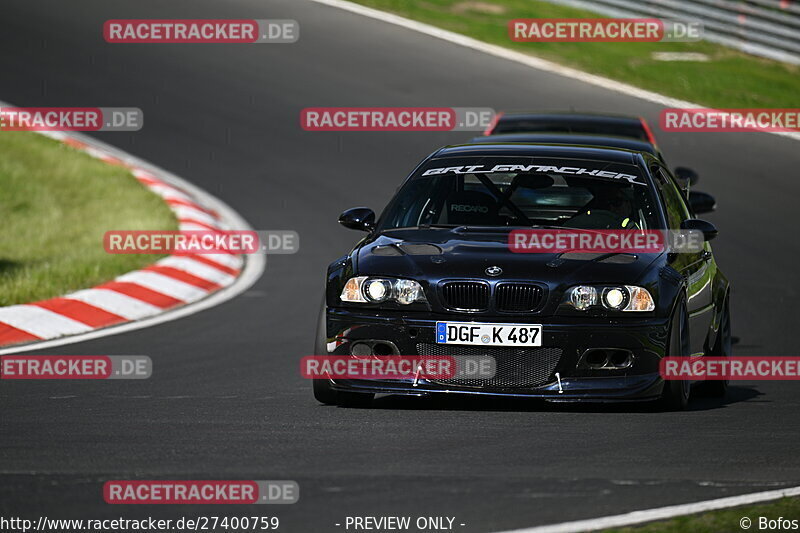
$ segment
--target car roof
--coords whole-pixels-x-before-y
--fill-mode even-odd
[[[535,133],[560,132],[591,133],[621,135],[647,141],[653,141],[641,118],[630,116],[582,113],[565,113],[515,113],[503,114],[499,117],[489,133]]]
[[[559,133],[524,133],[491,135],[473,138],[469,144],[526,143],[562,144],[623,148],[630,150],[650,153],[658,156],[658,151],[651,143],[630,137],[602,135]]]
[[[577,112],[563,111],[561,112],[511,112],[503,113],[499,120],[552,120],[569,121],[573,120],[591,122],[615,122],[631,124],[640,124],[640,118],[628,115],[599,113]]]
[[[569,145],[563,144],[535,144],[513,143],[477,143],[446,146],[431,155],[430,159],[437,159],[470,156],[512,156],[529,157],[533,156],[555,158],[578,158],[630,164],[636,164],[641,158],[642,152],[619,148]]]

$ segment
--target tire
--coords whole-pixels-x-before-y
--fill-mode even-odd
[[[375,394],[367,393],[356,393],[350,392],[334,391],[337,396],[336,399],[339,406],[346,407],[351,407],[366,408],[371,406]]]
[[[685,357],[690,355],[688,314],[685,302],[681,301],[673,315],[670,326],[669,339],[666,352],[668,356],[681,356]],[[681,411],[687,409],[691,393],[691,382],[687,380],[665,380],[662,395],[658,402],[660,410],[669,411]]]
[[[313,393],[316,400],[322,404],[331,405],[337,405],[357,407],[365,407],[370,404],[374,396],[373,394],[343,392],[333,390],[330,379],[313,379]],[[325,316],[326,306],[323,300],[318,317],[314,349],[314,355],[328,355]]]
[[[326,379],[313,379],[313,392],[315,399],[321,403],[328,405],[337,405],[336,392],[332,389],[330,380]],[[314,355],[327,355],[327,343],[325,317],[325,312],[326,306],[323,300],[318,315],[317,325],[315,334]]]
[[[332,389],[330,381],[326,379],[313,379],[313,393],[316,400],[322,404],[331,405],[338,405],[337,398],[337,392]]]
[[[714,357],[731,357],[732,353],[731,321],[730,310],[730,294],[728,294],[725,300],[720,328],[716,338],[714,345],[710,351],[709,356]],[[710,380],[705,382],[704,387],[706,395],[720,398],[725,396],[727,392],[729,384],[729,380]]]
[[[337,405],[347,407],[368,407],[372,402],[374,395],[366,393],[357,393],[338,391],[332,389],[330,380],[324,379],[313,380],[313,390],[315,399],[321,403],[328,405]]]

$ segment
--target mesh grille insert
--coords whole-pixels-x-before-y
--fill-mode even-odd
[[[417,348],[419,356],[452,356],[456,358],[463,357],[488,356],[493,357],[496,362],[496,375],[490,379],[457,379],[432,381],[436,383],[487,389],[529,388],[541,385],[550,380],[561,357],[562,352],[560,348],[541,347],[531,348],[517,348],[448,345],[424,343],[418,343]]]

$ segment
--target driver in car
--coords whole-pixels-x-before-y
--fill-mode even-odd
[[[580,212],[565,223],[565,227],[588,229],[636,229],[637,225],[633,216],[632,203],[626,192],[623,188],[603,188],[598,191],[596,196],[587,204],[587,208]]]

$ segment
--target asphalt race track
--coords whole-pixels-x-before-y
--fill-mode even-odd
[[[286,532],[339,531],[346,516],[425,515],[456,516],[456,531],[490,531],[593,517],[799,484],[800,395],[794,382],[740,382],[725,401],[697,398],[686,413],[656,413],[632,407],[567,407],[528,402],[433,402],[423,399],[381,398],[371,410],[319,406],[298,370],[298,358],[310,354],[326,264],[345,253],[361,235],[336,224],[338,213],[357,204],[381,209],[410,169],[436,147],[469,139],[471,133],[305,133],[299,126],[300,110],[312,106],[439,106],[602,111],[642,115],[656,125],[660,106],[486,55],[407,30],[304,0],[146,1],[132,2],[3,0],[0,39],[0,99],[22,106],[140,107],[146,126],[137,133],[106,133],[97,137],[188,179],[227,202],[257,229],[293,229],[301,235],[299,254],[269,257],[265,274],[249,292],[211,310],[151,328],[47,350],[49,354],[145,354],[154,360],[154,377],[143,381],[0,381],[0,516],[67,518],[276,514]],[[720,266],[732,281],[735,352],[740,355],[797,355],[797,199],[800,195],[797,141],[769,134],[669,134],[655,131],[670,164],[693,167],[703,176],[697,188],[716,195],[719,209],[708,217],[721,231],[714,245]],[[102,501],[102,483],[110,479],[294,479],[301,485],[301,501],[294,505],[249,507],[111,506]],[[286,45],[108,45],[102,40],[102,22],[114,18],[217,18],[296,19],[301,25],[300,41]]]

